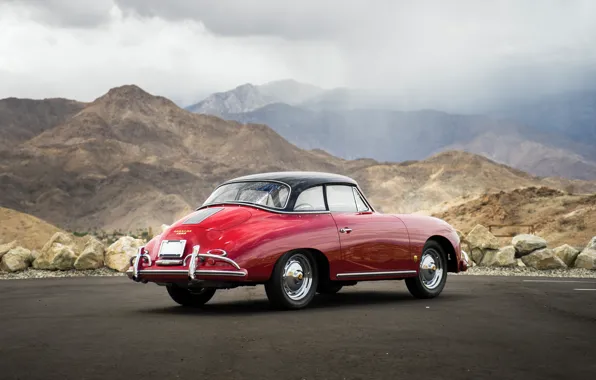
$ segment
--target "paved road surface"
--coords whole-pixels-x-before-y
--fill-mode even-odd
[[[538,283],[519,277],[450,276],[443,294],[435,300],[416,300],[410,297],[403,282],[377,282],[344,289],[336,296],[317,296],[311,309],[283,312],[269,309],[262,287],[222,291],[213,298],[205,310],[188,310],[174,305],[162,287],[134,283],[124,278],[79,278],[0,281],[0,379],[144,379],[378,379],[581,379],[596,379],[596,291],[574,289],[596,289],[596,279],[537,279]]]

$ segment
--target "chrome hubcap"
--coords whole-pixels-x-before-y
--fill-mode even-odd
[[[293,300],[300,300],[306,296],[311,288],[312,284],[312,271],[311,266],[307,258],[301,254],[296,254],[290,258],[284,266],[282,282],[286,295]]]
[[[431,290],[436,288],[440,284],[444,274],[444,270],[442,264],[440,253],[432,249],[427,249],[423,254],[420,263],[420,272],[419,276],[421,281],[426,288]]]

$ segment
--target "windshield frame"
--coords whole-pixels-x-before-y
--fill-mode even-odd
[[[286,209],[291,198],[292,194],[292,187],[285,182],[274,180],[257,179],[253,180],[243,180],[231,181],[223,183],[216,187],[207,198],[203,204],[196,209],[198,209],[209,206],[225,204],[241,205],[245,205],[268,209],[276,211],[282,211]],[[288,192],[285,202],[282,207],[277,207],[260,204],[246,201],[222,201],[206,203],[209,198],[219,189],[224,186],[240,183],[259,183],[257,182],[275,183],[287,188]]]

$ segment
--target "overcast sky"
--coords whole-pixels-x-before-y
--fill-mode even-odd
[[[342,86],[373,89],[386,94],[406,94],[429,106],[456,100],[463,102],[507,94],[537,94],[589,88],[596,84],[596,0],[433,1],[365,0],[261,0],[0,0],[0,97],[64,97],[87,101],[92,100],[115,86],[134,83],[153,93],[169,97],[182,104],[189,104],[212,92],[226,90],[247,82],[259,84],[278,79],[291,78],[328,88]]]

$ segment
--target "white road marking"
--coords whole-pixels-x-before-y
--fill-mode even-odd
[[[570,280],[523,280],[523,282],[536,282],[555,283],[592,283],[596,284],[596,281],[588,281]]]
[[[580,291],[596,291],[596,288],[592,289],[575,289],[573,290]]]

